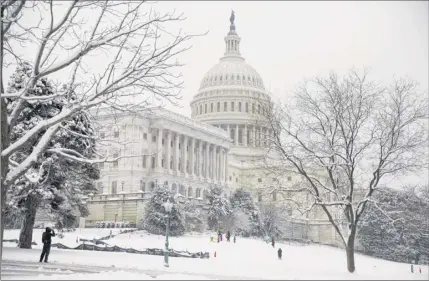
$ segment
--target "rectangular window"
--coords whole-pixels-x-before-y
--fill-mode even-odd
[[[156,136],[152,136],[152,142],[156,142]]]
[[[111,187],[112,194],[116,194],[117,192],[117,181],[112,181],[112,189]]]
[[[234,102],[231,102],[231,111],[234,111],[235,109]]]
[[[262,178],[258,178],[258,182],[261,183],[262,183]]]
[[[261,112],[261,107],[262,106],[258,105],[258,114],[262,113]]]
[[[242,105],[240,101],[238,104],[238,111],[241,112],[242,110],[241,104]]]
[[[144,192],[145,192],[145,182],[142,181],[144,180],[140,180],[140,190]]]
[[[255,113],[255,105],[256,104],[252,103],[252,113]]]
[[[118,167],[118,164],[119,160],[117,160],[113,162],[113,167],[116,168]],[[119,154],[118,153],[114,153],[113,156],[114,160],[115,159],[119,157]]]
[[[142,158],[142,167],[145,168],[146,168],[146,155],[143,155]]]
[[[220,112],[220,102],[218,102],[217,105],[217,112]]]
[[[204,106],[205,110],[204,114],[205,113],[207,113],[207,104],[205,104],[205,108]]]
[[[215,111],[214,110],[214,106],[212,102],[211,104],[211,112]]]
[[[245,108],[246,113],[250,112],[249,111],[248,108],[249,110],[248,105],[248,104],[246,101]]]
[[[143,133],[143,137],[146,141],[147,139],[147,133]]]
[[[224,112],[228,111],[227,110],[227,102],[224,102]]]
[[[258,202],[262,202],[262,194],[258,194]]]
[[[115,138],[119,138],[119,131],[117,130],[114,131],[114,136]]]
[[[153,170],[155,167],[155,157],[152,157],[151,166]]]

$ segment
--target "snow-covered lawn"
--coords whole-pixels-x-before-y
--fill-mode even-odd
[[[362,255],[356,253],[356,266],[357,270],[353,275],[347,272],[346,267],[345,252],[340,249],[317,245],[299,246],[277,243],[275,249],[261,240],[237,238],[237,243],[229,242],[214,243],[210,241],[209,235],[188,235],[178,238],[170,237],[170,247],[176,250],[201,251],[208,251],[211,255],[211,259],[170,258],[170,268],[163,267],[163,257],[125,253],[100,252],[51,249],[50,260],[54,263],[62,263],[111,267],[117,270],[124,270],[131,273],[121,275],[121,279],[144,279],[141,274],[132,273],[133,270],[158,270],[173,274],[173,279],[179,279],[177,273],[205,276],[210,279],[220,276],[235,278],[288,279],[388,279],[428,280],[428,266],[422,266],[422,273],[411,273],[409,264],[398,263],[377,259]],[[110,244],[138,249],[151,248],[163,248],[166,239],[162,236],[148,235],[141,231],[129,234],[122,234],[105,242]],[[39,250],[6,249],[3,254],[4,259],[11,260],[34,261],[38,259]],[[82,229],[82,239],[84,233],[93,239],[97,233],[108,232],[99,235],[99,237],[109,234],[110,230],[100,229]],[[277,260],[277,250],[280,246],[283,250],[283,260]],[[103,272],[97,277],[85,276],[85,279],[104,279]],[[79,230],[74,233],[66,233],[66,236],[74,237],[74,244]],[[10,231],[5,231],[7,239],[12,239],[18,236],[11,237]],[[52,243],[59,242],[69,245],[58,239],[54,238]],[[67,275],[71,279],[75,279],[73,275]],[[216,251],[216,258],[212,257]],[[163,276],[157,278],[168,279]]]

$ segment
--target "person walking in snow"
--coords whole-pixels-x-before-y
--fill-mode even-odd
[[[271,242],[273,249],[275,246],[275,241],[273,236]]]
[[[226,238],[229,243],[230,241],[230,237],[231,235],[229,230],[226,235]]]
[[[280,247],[277,252],[278,254],[278,259],[281,260],[282,258],[282,250]]]
[[[39,262],[43,262],[42,261],[44,257],[44,262],[46,263],[48,262],[48,258],[50,251],[52,239],[52,237],[55,237],[55,232],[50,227],[46,227],[45,231],[42,235],[43,250],[42,251]]]
[[[234,234],[233,242],[236,243],[236,236]]]

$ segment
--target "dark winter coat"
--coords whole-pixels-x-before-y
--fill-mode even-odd
[[[50,245],[52,240],[52,239],[50,238],[55,237],[55,233],[51,228],[47,227],[46,226],[46,230],[42,235],[42,243],[48,245]]]
[[[281,258],[282,256],[282,250],[280,247],[277,252],[278,252],[278,258]]]

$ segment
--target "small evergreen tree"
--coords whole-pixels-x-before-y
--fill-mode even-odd
[[[184,219],[182,213],[171,192],[166,186],[159,186],[154,188],[153,194],[151,198],[146,207],[145,213],[144,217],[142,221],[142,228],[152,234],[162,235],[166,233],[167,219],[167,214],[163,204],[169,199],[173,206],[172,210],[170,214],[170,235],[175,236],[179,236],[184,234],[185,230],[185,224]]]
[[[70,225],[72,219],[76,220],[77,216],[76,210],[81,211],[80,215],[85,216],[86,203],[82,197],[96,191],[94,181],[99,178],[99,172],[96,166],[69,160],[62,157],[45,152],[29,170],[14,183],[7,193],[8,203],[6,214],[14,214],[21,212],[23,221],[19,240],[21,248],[31,248],[32,234],[37,210],[39,206],[48,207],[57,220],[67,220]],[[70,119],[61,123],[62,128],[58,130],[49,143],[47,148],[62,148],[71,149],[84,157],[91,158],[95,144],[94,138],[95,133],[87,112],[79,112]],[[12,141],[20,138],[40,122],[53,117],[60,113],[67,101],[72,101],[73,93],[69,93],[67,99],[62,95],[46,101],[33,104],[29,101],[25,101],[25,105],[18,116],[17,123],[11,132],[10,137]],[[32,73],[32,66],[28,63],[23,63],[18,66],[9,83],[8,92],[13,93],[22,90]],[[47,78],[41,78],[28,96],[47,96],[54,95],[58,91]],[[20,163],[32,152],[33,146],[18,151],[11,156],[12,162]],[[8,102],[8,111],[12,112],[18,100]],[[38,136],[43,136],[43,130]],[[38,139],[33,140],[36,144]]]
[[[237,222],[235,228],[236,233],[245,237],[252,236],[259,236],[263,235],[260,223],[260,213],[259,209],[254,202],[252,197],[250,193],[242,188],[238,188],[233,194],[230,199],[231,206],[234,220]],[[243,223],[243,217],[247,217],[248,223]]]
[[[369,206],[364,214],[359,230],[359,245],[361,250],[370,255],[381,258],[400,262],[423,261],[429,258],[428,250],[429,248],[429,223],[427,219],[429,212],[429,198],[425,198],[425,193],[418,194],[415,189],[397,190],[385,188],[374,194],[374,201],[370,202]]]
[[[208,223],[208,227],[213,230],[217,229],[221,224],[223,219],[224,219],[233,212],[231,208],[230,203],[227,198],[223,194],[223,187],[216,185],[212,185],[209,192],[208,197],[209,202]]]

